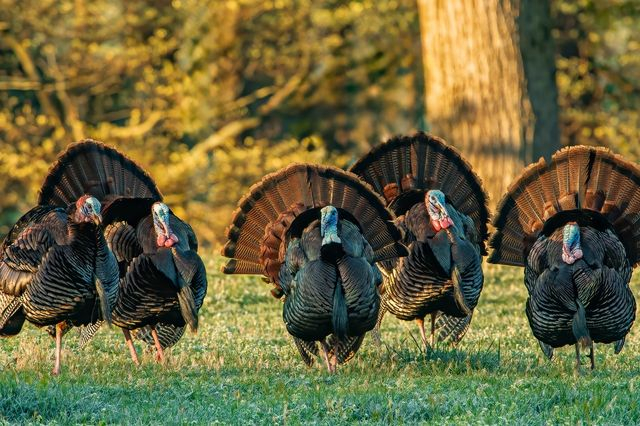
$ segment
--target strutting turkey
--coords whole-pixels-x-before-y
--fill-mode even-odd
[[[526,312],[531,329],[545,355],[551,360],[554,348],[575,344],[577,369],[581,366],[580,349],[590,348],[591,369],[595,368],[593,342],[614,343],[615,354],[620,351],[635,318],[636,303],[629,286],[632,269],[640,260],[640,167],[603,148],[576,146],[558,151],[548,165],[543,159],[527,168],[510,187],[500,204],[494,222],[496,230],[489,243],[493,249],[489,262],[525,267],[524,281],[529,295],[526,305]]]
[[[483,286],[482,256],[486,253],[484,244],[488,237],[487,226],[489,215],[487,204],[488,200],[479,178],[456,150],[437,137],[420,132],[412,136],[395,137],[374,148],[351,167],[350,171],[360,176],[385,198],[387,204],[398,216],[396,222],[403,232],[402,242],[409,247],[409,256],[381,264],[384,279],[378,327],[387,311],[402,320],[417,320],[424,347],[428,346],[423,319],[429,314],[431,321],[430,345],[434,346],[436,337],[440,341],[459,342],[468,329]]]
[[[56,340],[55,363],[52,374],[60,374],[62,335],[71,326],[79,326],[102,320],[111,323],[111,313],[118,291],[118,265],[104,238],[101,223],[101,205],[95,197],[84,193],[68,206],[38,205],[28,212],[15,224],[3,242],[0,260],[0,335],[5,336],[18,334],[25,320],[41,327],[49,327]]]
[[[294,164],[266,176],[259,182],[240,200],[227,233],[228,240],[222,251],[224,256],[231,258],[223,268],[223,272],[229,274],[263,274],[273,284],[272,295],[277,298],[284,298],[283,319],[305,363],[310,366],[319,354],[318,341],[328,370],[334,373],[336,365],[348,361],[360,347],[366,332],[374,328],[379,308],[378,288],[382,278],[375,262],[406,255],[406,249],[398,242],[401,233],[393,224],[394,215],[385,208],[383,200],[355,175],[333,167],[303,164]]]
[[[138,165],[116,150],[94,140],[86,140],[69,147],[59,158],[48,178],[48,190],[41,193],[41,203],[56,204],[66,202],[80,192],[86,192],[98,198],[104,205],[105,237],[119,264],[120,276],[120,290],[112,314],[113,324],[121,328],[133,360],[137,365],[138,357],[131,338],[131,330],[137,330],[140,338],[156,347],[158,360],[163,360],[163,348],[176,343],[182,335],[187,324],[194,332],[198,325],[198,312],[203,302],[207,287],[206,270],[197,252],[198,245],[196,236],[190,226],[174,215],[162,200],[162,196],[152,178]],[[89,340],[101,325],[96,323],[82,329],[82,342]]]

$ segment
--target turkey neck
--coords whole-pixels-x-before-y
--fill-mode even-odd
[[[142,248],[144,253],[149,254],[157,253],[161,247],[158,247],[156,240],[157,236],[153,221],[152,215],[149,215],[142,218],[136,227],[136,236]],[[187,239],[183,232],[183,228],[179,219],[172,214],[169,214],[169,222],[174,234],[178,236],[179,242],[172,247],[173,248],[183,250],[188,250]]]
[[[334,242],[330,242],[322,245],[320,251],[322,260],[328,263],[336,265],[338,260],[344,256],[345,252],[344,248],[341,243]],[[336,234],[339,234],[341,230],[341,224],[339,221],[336,226]]]

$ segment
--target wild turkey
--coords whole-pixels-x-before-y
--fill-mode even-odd
[[[284,298],[283,319],[305,363],[310,366],[319,353],[318,341],[328,370],[334,372],[337,364],[347,362],[360,347],[366,332],[374,327],[379,307],[378,285],[383,281],[375,262],[394,258],[406,254],[405,248],[396,242],[401,235],[392,222],[394,215],[385,209],[383,201],[365,184],[354,175],[333,167],[303,164],[294,164],[262,178],[240,201],[227,232],[228,240],[222,251],[224,256],[231,258],[223,268],[225,274],[262,274],[273,284],[272,295],[277,298]]]
[[[0,290],[3,294],[0,300],[0,335],[14,335],[19,332],[25,319],[40,327],[54,326],[56,342],[56,354],[53,374],[59,374],[62,335],[69,326],[78,326],[101,320],[111,323],[111,313],[118,291],[118,268],[115,258],[108,248],[102,232],[101,221],[101,205],[96,198],[86,194],[81,196],[67,208],[44,205],[33,208],[20,219],[5,238],[0,259]]]
[[[439,138],[421,132],[411,136],[395,137],[373,149],[351,167],[350,171],[360,176],[385,198],[387,204],[398,216],[396,223],[403,231],[402,242],[409,247],[409,256],[381,265],[385,279],[382,290],[382,302],[378,327],[386,310],[401,320],[417,321],[424,346],[428,346],[424,323],[425,316],[430,315],[431,321],[430,345],[434,346],[436,335],[439,341],[459,342],[467,331],[483,286],[482,255],[486,254],[484,243],[487,238],[487,224],[489,216],[487,205],[488,198],[478,177],[458,152]]]
[[[131,337],[131,330],[149,326],[159,360],[163,358],[163,347],[155,327],[162,328],[162,341],[175,343],[183,335],[185,324],[197,330],[197,313],[202,304],[207,287],[205,267],[197,254],[197,239],[191,227],[172,213],[166,204],[162,203],[162,196],[152,178],[138,165],[114,149],[95,141],[87,140],[71,146],[61,156],[49,176],[47,190],[42,192],[40,202],[52,204],[64,203],[78,192],[86,192],[92,194],[105,204],[104,212],[105,234],[108,243],[118,262],[120,270],[120,293],[114,307],[113,323],[121,327],[134,362],[139,363]],[[82,343],[88,341],[101,325],[97,323],[82,329]]]
[[[635,300],[629,286],[632,268],[640,259],[640,168],[603,148],[577,146],[558,151],[548,165],[543,159],[527,168],[511,186],[501,202],[494,223],[496,231],[489,243],[493,249],[489,262],[525,267],[525,284],[529,294],[526,311],[530,326],[544,353],[551,360],[553,348],[576,344],[576,368],[580,367],[580,348],[590,347],[591,368],[595,367],[593,342],[614,343],[616,354],[620,351],[635,318]]]
[[[160,325],[162,340],[167,345],[175,343],[183,333],[186,324],[195,332],[198,327],[198,312],[202,305],[207,289],[206,271],[203,263],[197,253],[197,239],[190,226],[175,216],[164,203],[158,202],[153,204],[151,214],[138,222],[135,228],[125,222],[116,223],[107,230],[107,238],[111,248],[119,261],[127,262],[129,266],[121,284],[120,295],[113,310],[113,323],[123,329],[133,360],[137,363],[137,355],[128,331],[148,326],[157,350],[157,358],[160,362],[163,358],[163,346],[155,326]],[[148,341],[141,332],[142,339]]]

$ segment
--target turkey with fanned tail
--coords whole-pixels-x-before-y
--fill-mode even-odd
[[[366,332],[371,330],[375,325],[380,303],[378,290],[382,277],[374,262],[393,259],[406,254],[406,249],[396,241],[400,238],[399,230],[392,224],[393,214],[385,208],[383,200],[355,175],[333,167],[303,164],[294,164],[262,178],[240,201],[227,233],[228,240],[222,254],[230,258],[222,272],[229,274],[263,274],[273,285],[272,294],[277,298],[284,298],[283,317],[287,330],[293,337],[296,346],[306,365],[313,365],[315,356],[322,355],[329,371],[334,372],[337,365],[348,361],[360,347]]]
[[[550,359],[554,349],[566,345],[576,345],[576,369],[581,365],[580,350],[589,348],[591,368],[595,368],[594,342],[614,344],[615,354],[621,350],[635,317],[636,301],[629,287],[633,266],[640,262],[640,167],[603,148],[578,146],[559,150],[548,164],[543,159],[527,168],[510,187],[500,204],[494,222],[496,230],[489,243],[493,249],[489,262],[525,267],[524,280],[529,296],[525,307],[530,326],[544,353]]]
[[[468,329],[483,286],[482,257],[485,253],[485,241],[488,237],[487,226],[489,215],[487,204],[488,198],[478,177],[458,152],[439,138],[420,132],[412,136],[395,137],[373,149],[350,168],[385,198],[387,206],[398,215],[396,223],[403,232],[402,242],[409,247],[409,256],[380,265],[385,279],[382,288],[382,302],[378,324],[379,326],[386,311],[403,320],[417,321],[424,347],[435,345],[436,336],[439,341],[459,342]],[[431,323],[429,344],[424,327],[425,316],[430,316]]]
[[[118,267],[114,256],[108,248],[101,225],[101,204],[94,196],[83,194],[67,208],[48,205],[37,206],[24,215],[13,227],[3,242],[0,262],[0,336],[18,334],[25,320],[41,327],[47,327],[56,339],[54,374],[60,373],[62,335],[71,326],[80,326],[103,320],[110,324],[112,311],[118,291]]]
[[[205,267],[197,253],[197,239],[191,227],[176,216],[162,200],[162,196],[152,178],[138,165],[116,150],[96,141],[86,140],[71,146],[61,155],[48,178],[47,191],[41,192],[41,203],[65,203],[79,191],[91,194],[104,204],[103,221],[106,226],[105,237],[118,262],[120,274],[120,291],[113,310],[113,323],[121,328],[134,363],[138,364],[138,357],[131,338],[131,331],[139,329],[142,340],[157,347],[157,360],[163,360],[163,349],[179,341],[187,324],[194,332],[198,326],[198,312],[203,302],[207,287]],[[98,329],[101,323],[95,323],[82,329],[81,343],[87,343]]]

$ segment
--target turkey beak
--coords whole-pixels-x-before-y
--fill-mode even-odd
[[[97,226],[98,226],[102,224],[102,215],[99,213],[95,213],[92,215],[93,221]]]

